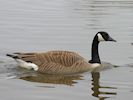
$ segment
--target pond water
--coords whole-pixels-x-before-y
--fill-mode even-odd
[[[0,94],[1,100],[30,100],[28,99],[37,100],[102,100],[118,100],[133,99],[133,19],[132,21],[133,13],[133,0],[67,0],[4,0],[0,0],[0,90]],[[106,43],[100,43],[100,54],[101,60],[114,65],[114,67],[95,73],[86,72],[81,74],[64,76],[62,75],[44,75],[28,70],[17,67],[17,66],[14,60],[5,56],[6,53],[21,52],[30,52],[56,50],[63,50],[74,51],[78,53],[85,58],[89,60],[91,56],[91,46],[92,40],[94,36],[98,31],[105,31],[118,41],[115,43],[108,42]]]

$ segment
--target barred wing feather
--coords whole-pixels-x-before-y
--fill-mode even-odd
[[[62,51],[48,51],[50,52],[42,53],[15,53],[19,58],[25,61],[34,63],[38,65],[39,64],[40,64],[39,62],[43,63],[48,62],[58,63],[63,65],[67,67],[71,66],[72,64],[79,60],[84,60],[84,58],[79,55],[78,54],[74,52]]]

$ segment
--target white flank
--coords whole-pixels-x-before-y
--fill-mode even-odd
[[[100,33],[98,35],[97,33],[98,39],[99,43],[101,41],[105,41],[105,40]]]
[[[38,70],[38,66],[35,64],[30,62],[26,62],[20,59],[16,59],[17,62],[19,66],[25,68],[30,69],[34,69],[36,72]]]

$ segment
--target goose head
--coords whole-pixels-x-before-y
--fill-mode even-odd
[[[110,36],[109,35],[107,32],[101,31],[96,34],[98,41],[98,42],[105,41],[111,41],[116,42],[116,40],[115,40]]]
[[[110,41],[115,42],[117,41],[113,39],[107,32],[101,31],[97,33],[94,38],[92,44],[92,52],[91,50],[92,59],[88,62],[91,63],[96,63],[101,64],[101,61],[99,56],[98,47],[99,43],[103,41]]]

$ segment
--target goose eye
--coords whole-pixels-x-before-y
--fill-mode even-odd
[[[108,40],[109,36],[108,34],[102,34],[103,38],[106,40]]]
[[[102,34],[106,37],[108,37],[108,34]]]

